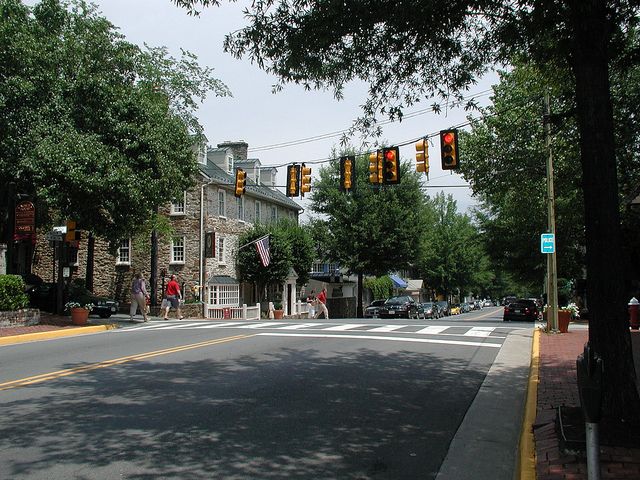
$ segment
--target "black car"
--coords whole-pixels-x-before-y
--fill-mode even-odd
[[[422,318],[436,319],[440,317],[440,310],[434,302],[425,302],[420,304],[422,311]]]
[[[68,297],[68,301],[73,301],[84,304],[93,303],[93,308],[90,314],[98,315],[102,318],[108,318],[113,314],[117,313],[120,304],[114,300],[94,295],[80,283],[72,283],[69,288]],[[55,311],[56,305],[56,292],[57,284],[49,282],[43,282],[38,285],[31,287],[27,292],[30,301],[30,305],[41,310],[51,312]]]
[[[440,311],[441,316],[450,316],[451,314],[450,306],[448,302],[449,301],[439,301],[435,303],[438,307]]]
[[[418,318],[418,309],[417,304],[413,298],[409,296],[397,296],[387,299],[383,306],[379,309],[378,313],[380,318]]]
[[[378,312],[380,308],[384,304],[386,300],[384,299],[379,299],[377,300],[373,300],[366,308],[364,312],[364,317],[367,318],[374,318],[378,316]]]
[[[505,306],[503,316],[503,321],[536,321],[539,317],[539,312],[538,307],[535,301],[527,299],[519,299]]]

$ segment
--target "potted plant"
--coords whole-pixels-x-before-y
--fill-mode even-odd
[[[278,301],[274,301],[276,302],[273,302],[274,308],[274,318],[277,319],[282,319],[284,315],[284,312],[282,308],[282,303]]]
[[[74,301],[70,301],[65,304],[65,310],[69,311],[71,314],[72,323],[75,325],[86,325],[87,323],[89,314],[93,308],[93,303],[81,303]]]

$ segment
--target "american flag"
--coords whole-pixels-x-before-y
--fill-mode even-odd
[[[269,236],[266,236],[256,241],[256,247],[261,260],[262,265],[265,267],[269,266],[270,261],[269,238]]]

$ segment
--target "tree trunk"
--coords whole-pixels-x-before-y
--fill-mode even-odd
[[[576,0],[571,2],[574,37],[571,47],[572,67],[575,76],[577,111],[579,126],[585,212],[587,295],[589,299],[589,339],[593,348],[603,359],[605,371],[604,380],[604,414],[614,419],[636,419],[640,410],[640,398],[636,389],[634,368],[626,307],[624,276],[624,261],[622,257],[617,176],[614,146],[614,131],[608,67],[611,27],[608,22],[604,0]]]
[[[358,271],[357,299],[357,310],[356,314],[357,318],[363,318],[364,315],[363,310],[363,273]]]
[[[95,238],[92,232],[89,232],[87,243],[87,256],[85,276],[85,286],[89,291],[93,292],[94,280],[94,264],[95,242]]]

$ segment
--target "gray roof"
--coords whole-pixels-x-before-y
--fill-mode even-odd
[[[235,285],[239,284],[239,281],[229,276],[213,276],[208,279],[207,283],[210,285],[215,284],[226,284]]]
[[[261,184],[257,184],[250,179],[247,179],[246,190],[246,194],[259,199],[263,199],[289,208],[298,211],[303,210],[300,205],[288,197],[282,192],[274,188]],[[212,162],[207,160],[207,165],[199,164],[199,168],[202,174],[215,181],[221,186],[233,189],[235,182],[235,176],[227,173]]]

